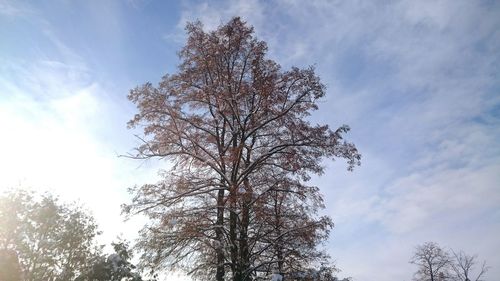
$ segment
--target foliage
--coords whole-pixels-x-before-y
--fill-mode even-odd
[[[17,254],[15,251],[6,249],[0,249],[0,281],[22,281],[22,275],[21,270],[17,256]]]
[[[330,266],[322,266],[318,269],[309,268],[304,271],[298,272],[288,275],[286,280],[301,281],[313,280],[318,281],[351,281],[350,278],[339,280],[335,275],[338,269]]]
[[[76,281],[90,281],[88,280],[97,281],[146,281],[136,270],[136,266],[131,263],[132,256],[127,241],[119,241],[112,244],[115,252],[107,256],[101,256],[93,263],[92,267],[77,278]],[[149,280],[153,281],[154,279]]]
[[[32,192],[18,189],[0,197],[0,240],[0,249],[16,252],[19,259],[25,280],[29,281],[48,280],[73,280],[77,274],[88,267],[91,260],[100,250],[95,243],[95,238],[100,234],[93,218],[80,207],[61,204],[58,199],[48,194],[44,194],[39,196]]]
[[[343,140],[343,136],[350,128],[344,125],[333,131],[326,125],[312,125],[307,119],[325,93],[325,88],[312,68],[283,71],[277,63],[266,58],[267,45],[253,37],[253,30],[237,17],[213,31],[205,32],[200,22],[187,24],[188,39],[185,47],[179,53],[181,61],[177,74],[164,76],[157,88],[149,83],[131,90],[128,98],[138,106],[138,112],[129,123],[129,127],[143,127],[142,143],[131,157],[138,159],[165,158],[172,164],[172,168],[163,172],[164,179],[157,183],[144,185],[133,190],[135,197],[132,203],[123,209],[129,214],[142,213],[151,218],[151,223],[143,229],[138,247],[143,251],[143,266],[157,268],[178,267],[195,277],[205,280],[249,280],[269,275],[274,267],[284,271],[293,271],[325,261],[327,256],[315,248],[327,238],[332,223],[328,217],[317,217],[317,211],[324,206],[317,187],[305,185],[311,174],[323,174],[322,158],[346,158],[349,170],[359,164],[360,156],[354,145]]]

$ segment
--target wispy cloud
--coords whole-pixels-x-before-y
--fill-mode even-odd
[[[270,55],[285,67],[314,65],[329,91],[312,120],[336,126],[347,122],[354,129],[349,136],[363,152],[363,165],[353,173],[346,173],[344,162],[326,162],[328,174],[313,181],[321,187],[336,225],[329,248],[346,275],[352,275],[357,280],[410,280],[414,268],[406,263],[415,245],[430,240],[478,254],[492,265],[500,264],[498,234],[500,230],[500,143],[500,82],[498,76],[500,60],[500,5],[494,1],[296,1],[292,0],[264,1],[185,1],[181,5],[182,10],[171,14],[180,19],[174,27],[156,32],[176,31],[163,37],[168,47],[183,45],[186,21],[201,20],[209,30],[235,16],[240,16],[254,26],[258,37],[268,42]],[[85,2],[61,2],[57,9],[37,10],[32,3],[0,0],[0,19],[9,24],[19,20],[28,25],[22,38],[36,38],[16,45],[17,40],[7,40],[10,46],[25,48],[24,53],[12,48],[0,53],[0,129],[6,137],[0,138],[0,169],[5,172],[0,181],[3,186],[15,184],[21,180],[36,187],[51,188],[90,204],[106,228],[114,233],[119,219],[119,204],[126,201],[125,187],[154,179],[157,167],[137,169],[140,164],[115,157],[134,146],[131,134],[125,130],[125,123],[134,111],[124,100],[126,89],[105,79],[121,81],[127,76],[121,65],[137,70],[134,75],[142,75],[157,59],[154,54],[136,55],[158,36],[152,27],[144,38],[127,32],[145,32],[148,21],[134,21],[136,15],[146,11],[150,2],[129,1],[127,6],[112,0],[103,6]],[[75,13],[89,19],[88,23],[76,21],[66,29],[65,21]],[[500,268],[493,267],[488,276],[500,276]],[[118,72],[111,74],[97,71],[96,66]],[[103,206],[113,206],[113,211],[103,211]],[[133,8],[133,13],[125,14],[125,8]],[[125,63],[122,57],[134,57]],[[131,46],[127,54],[123,49]]]
[[[182,30],[186,23],[191,21],[200,20],[208,30],[213,30],[230,19],[235,16],[240,16],[244,18],[252,19],[252,25],[261,25],[265,19],[264,14],[263,6],[258,0],[245,1],[241,0],[224,2],[215,2],[211,3],[207,2],[196,2],[187,0],[183,2],[183,10],[181,13],[181,17],[178,26]]]
[[[60,62],[41,62],[30,67],[18,66],[14,69],[7,69],[10,76],[8,81],[0,79],[0,128],[4,137],[0,141],[0,147],[2,158],[0,170],[4,171],[0,188],[5,188],[22,185],[51,190],[73,200],[80,198],[96,211],[106,205],[107,196],[101,197],[109,191],[101,186],[116,186],[117,182],[110,177],[115,173],[112,160],[99,142],[93,138],[95,126],[100,121],[103,105],[97,96],[103,93],[99,85],[80,79],[84,74],[74,70],[66,71],[72,67]]]
[[[103,242],[109,242],[121,232],[129,232],[128,238],[133,238],[138,226],[133,224],[124,224],[120,215],[120,205],[128,200],[126,189],[134,184],[156,177],[156,171],[147,169],[147,164],[141,169],[140,164],[118,157],[133,146],[133,139],[124,139],[119,136],[131,135],[126,129],[125,123],[130,114],[120,103],[125,97],[115,98],[116,93],[104,85],[79,51],[60,38],[53,25],[36,11],[29,20],[38,30],[34,31],[35,35],[40,36],[48,43],[49,49],[36,49],[34,55],[10,56],[0,55],[0,130],[3,136],[0,140],[1,169],[0,190],[19,186],[51,191],[67,200],[79,200],[94,213],[104,233]]]
[[[31,10],[28,6],[23,4],[16,1],[6,0],[0,0],[0,15],[6,16],[9,17],[17,17],[25,15],[31,12]]]
[[[447,245],[478,253],[492,264],[500,263],[497,255],[487,247],[500,249],[496,239],[477,240],[472,248],[469,240],[473,235],[491,237],[499,233],[500,181],[498,176],[500,169],[500,132],[500,107],[498,71],[500,43],[500,6],[492,1],[401,1],[381,2],[359,1],[283,1],[271,2],[255,1],[249,9],[238,6],[240,1],[201,2],[185,7],[180,25],[187,19],[202,19],[210,28],[235,15],[240,15],[256,28],[258,36],[269,43],[271,56],[286,66],[315,64],[320,75],[327,84],[329,93],[314,120],[334,125],[348,123],[354,128],[351,136],[364,154],[364,164],[352,175],[345,175],[342,163],[328,164],[331,168],[329,175],[314,180],[326,192],[329,210],[338,224],[332,239],[332,254],[347,274],[351,274],[358,280],[371,280],[375,272],[385,271],[385,276],[377,276],[377,280],[410,279],[414,269],[406,264],[415,244],[434,239]],[[499,269],[492,269],[491,276],[500,274]],[[463,225],[475,225],[465,231]]]

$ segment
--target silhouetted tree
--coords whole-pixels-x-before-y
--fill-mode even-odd
[[[410,263],[414,264],[418,266],[418,270],[415,274],[415,280],[422,281],[439,281],[446,280],[449,276],[449,272],[451,264],[451,259],[449,254],[444,250],[436,243],[432,242],[427,242],[422,245],[416,246],[416,251],[413,257],[411,258]]]
[[[477,261],[477,256],[475,255],[473,256],[469,255],[462,251],[456,252],[452,250],[452,259],[451,266],[453,270],[453,280],[458,281],[482,281],[485,274],[489,268],[486,264],[486,261],[483,262],[478,272],[474,275],[474,271]]]
[[[477,263],[477,255],[471,256],[460,250],[458,252],[451,249],[448,251],[442,249],[437,243],[431,242],[427,242],[422,245],[416,247],[416,251],[410,262],[419,266],[419,270],[415,274],[415,280],[435,280],[439,281],[443,280],[464,281],[484,281],[483,278],[489,268],[484,261],[478,271],[475,272],[475,267]]]

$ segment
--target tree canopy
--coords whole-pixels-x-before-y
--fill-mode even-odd
[[[135,198],[124,210],[129,213],[143,213],[152,220],[143,230],[138,246],[143,252],[143,265],[154,267],[178,267],[195,277],[206,280],[224,280],[229,278],[235,281],[258,279],[270,275],[273,269],[290,274],[306,270],[307,266],[326,261],[327,255],[316,247],[326,239],[333,224],[328,217],[318,217],[317,213],[324,205],[318,188],[306,184],[312,174],[321,175],[324,170],[322,159],[346,158],[348,170],[359,164],[360,155],[354,145],[343,140],[350,127],[344,125],[332,131],[328,125],[311,124],[307,117],[318,108],[318,102],[325,94],[325,88],[313,68],[282,70],[279,64],[266,58],[267,44],[254,37],[254,29],[238,18],[234,18],[214,31],[205,31],[200,21],[186,25],[187,43],[179,53],[181,62],[176,73],[164,76],[158,86],[147,83],[132,90],[128,97],[138,107],[138,112],[129,123],[130,127],[143,128],[142,143],[131,156],[138,159],[158,158],[167,159],[172,167],[163,171],[163,178],[160,182],[143,185],[134,189]]]
[[[55,197],[49,194],[40,195],[26,190],[16,190],[0,197],[0,242],[0,249],[16,254],[23,272],[23,280],[29,281],[48,280],[73,280],[81,272],[91,265],[92,259],[102,250],[97,245],[95,239],[100,233],[92,216],[88,215],[81,207],[63,204]]]
[[[103,252],[103,246],[96,241],[100,233],[94,218],[85,209],[77,204],[64,204],[56,197],[50,194],[41,194],[22,189],[15,189],[0,195],[0,281],[38,281],[42,280],[53,281],[144,281],[139,272],[131,262],[131,254],[126,241],[119,241],[113,244],[114,253],[106,256]]]

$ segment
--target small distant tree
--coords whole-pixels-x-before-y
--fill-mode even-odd
[[[422,245],[417,246],[414,256],[410,259],[410,263],[414,264],[418,266],[418,271],[414,274],[414,279],[418,281],[442,281],[449,277],[449,272],[451,264],[451,258],[449,254],[444,250],[436,243],[432,242],[427,242]]]
[[[422,245],[417,246],[416,251],[410,262],[419,266],[418,270],[415,274],[415,280],[430,281],[441,281],[445,280],[460,281],[484,281],[483,278],[489,268],[484,261],[478,271],[476,271],[477,255],[470,256],[461,250],[457,252],[452,249],[448,251],[442,249],[437,243],[431,242],[427,242]]]
[[[451,266],[453,270],[453,281],[482,281],[485,274],[489,268],[486,264],[486,261],[483,261],[479,270],[475,275],[474,273],[477,262],[477,255],[472,255],[474,256],[469,255],[462,251],[456,252],[452,251],[453,255],[452,256],[452,261]]]

